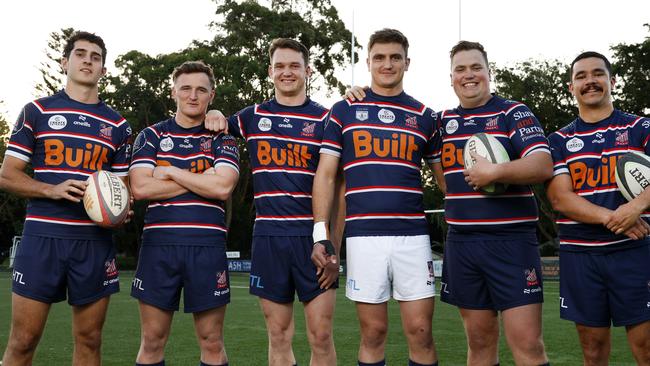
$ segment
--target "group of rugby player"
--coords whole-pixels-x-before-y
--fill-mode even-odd
[[[369,37],[367,65],[372,79],[369,89],[354,87],[328,111],[307,96],[306,81],[310,76],[309,49],[293,39],[275,39],[269,47],[269,75],[276,91],[273,99],[246,108],[228,118],[207,110],[216,93],[212,68],[200,61],[185,62],[173,71],[171,94],[177,106],[175,115],[142,130],[130,148],[131,130],[127,122],[98,98],[98,81],[105,72],[106,47],[98,35],[76,32],[66,44],[62,66],[67,76],[65,88],[57,94],[26,104],[14,128],[0,172],[0,188],[29,199],[23,235],[12,275],[12,326],[2,366],[30,365],[52,303],[68,299],[73,311],[74,365],[100,365],[101,334],[110,295],[118,291],[119,282],[110,230],[100,228],[88,219],[80,202],[89,175],[98,170],[110,170],[128,180],[135,200],[149,200],[137,269],[131,293],[140,303],[141,343],[135,365],[164,365],[164,350],[183,289],[185,313],[191,311],[201,352],[200,365],[228,365],[223,338],[224,311],[231,298],[225,251],[225,205],[239,178],[239,152],[236,137],[246,141],[253,176],[256,217],[253,236],[250,292],[259,298],[268,333],[268,365],[297,365],[292,348],[294,295],[303,303],[312,365],[336,365],[333,320],[341,243],[345,226],[347,268],[346,296],[355,302],[360,326],[359,366],[384,365],[390,296],[398,301],[411,366],[439,364],[432,334],[435,282],[428,230],[422,202],[421,161],[430,163],[438,185],[445,194],[445,216],[448,226],[440,291],[442,301],[458,306],[467,336],[467,365],[498,365],[499,317],[516,365],[549,365],[542,337],[543,288],[536,230],[538,211],[531,184],[545,183],[550,201],[559,213],[561,317],[576,323],[585,365],[608,365],[611,324],[626,327],[629,344],[637,364],[650,366],[650,227],[643,218],[650,203],[648,189],[628,203],[615,186],[611,162],[631,150],[650,154],[650,120],[613,109],[611,92],[615,82],[608,59],[594,51],[580,54],[572,63],[569,87],[578,105],[579,117],[548,137],[529,107],[491,94],[487,54],[480,43],[461,41],[451,49],[451,83],[460,106],[436,114],[403,91],[403,78],[410,65],[408,39],[396,29],[382,29]],[[492,135],[506,148],[511,162],[495,164],[473,153],[474,167],[464,169],[462,148],[469,137],[480,132]],[[487,195],[481,189],[496,182],[509,185],[504,194]],[[31,164],[33,177],[25,172]]]

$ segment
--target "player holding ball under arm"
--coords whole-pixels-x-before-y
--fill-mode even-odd
[[[638,365],[650,365],[650,240],[646,237],[650,232],[647,209],[650,204],[650,189],[646,189],[630,202],[626,201],[614,182],[616,158],[632,151],[650,154],[650,120],[616,110],[612,102],[611,92],[615,84],[609,60],[601,54],[591,51],[580,54],[572,63],[569,89],[577,101],[579,116],[566,126],[549,136],[554,162],[554,176],[547,184],[547,194],[554,208],[561,213],[558,221],[560,244],[560,317],[574,322],[579,336],[585,365],[607,365],[610,351],[610,325],[625,326],[630,347]]]
[[[449,226],[444,255],[441,300],[457,306],[462,316],[468,343],[468,364],[490,366],[498,364],[499,312],[502,318],[507,341],[517,365],[542,365],[548,363],[542,339],[541,304],[543,300],[540,261],[536,238],[537,206],[532,190],[527,184],[540,183],[552,175],[552,165],[549,148],[542,129],[532,112],[522,103],[506,100],[490,94],[487,54],[480,43],[461,41],[451,49],[451,82],[460,103],[459,107],[439,113],[433,168],[438,183],[445,192],[445,218]],[[492,135],[506,148],[511,162],[496,165],[472,153],[477,162],[471,169],[465,169],[462,157],[465,143],[470,136],[480,132]],[[503,194],[489,195],[482,192],[481,188],[497,182],[508,184],[508,188]],[[356,88],[348,96],[363,97],[361,89]]]

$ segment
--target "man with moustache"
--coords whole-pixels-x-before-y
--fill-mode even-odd
[[[610,326],[625,326],[629,345],[638,365],[650,365],[650,249],[650,227],[647,222],[647,209],[650,204],[650,190],[646,189],[629,203],[615,186],[615,168],[608,163],[631,151],[650,155],[650,120],[614,109],[611,94],[615,81],[609,60],[601,54],[590,51],[579,54],[571,64],[571,79],[569,89],[577,101],[579,114],[575,120],[549,136],[554,162],[554,176],[547,184],[547,194],[554,208],[562,214],[558,220],[560,243],[560,317],[574,322],[579,336],[585,365],[607,365],[611,346]]]

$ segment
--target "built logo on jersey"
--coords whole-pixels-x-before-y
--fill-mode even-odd
[[[404,159],[409,161],[413,161],[413,153],[419,150],[414,136],[403,133],[392,132],[389,138],[374,137],[369,131],[363,130],[354,130],[352,134],[355,158],[359,158],[369,156],[373,153],[378,157],[389,157]]]
[[[271,130],[272,125],[272,121],[268,118],[264,117],[260,119],[258,123],[258,128],[262,131],[266,132]]]
[[[297,167],[308,168],[308,161],[312,158],[312,154],[308,150],[308,146],[296,143],[287,143],[285,147],[272,147],[268,141],[259,141],[257,148],[257,156],[258,160],[261,165],[269,165],[272,163],[278,166]]]
[[[566,142],[566,147],[568,151],[572,152],[576,152],[581,150],[584,146],[584,142],[580,139],[576,137],[573,138]]]
[[[63,140],[52,138],[44,139],[43,143],[45,154],[44,163],[49,166],[60,166],[65,164],[69,167],[76,168],[81,168],[93,170],[101,170],[104,163],[108,162],[109,149],[99,144],[95,144],[87,141],[83,148],[66,147]]]
[[[49,118],[48,122],[48,126],[53,129],[56,130],[60,130],[66,127],[67,123],[67,121],[65,117],[61,115],[54,115]]]
[[[171,137],[168,136],[161,140],[159,144],[161,150],[165,152],[167,152],[173,149],[174,145],[174,143]]]
[[[368,118],[368,110],[364,109],[357,109],[355,115],[357,120],[360,121],[366,121]]]
[[[452,118],[445,126],[445,130],[447,134],[451,134],[455,133],[458,129],[459,128],[459,124],[457,120],[453,119]]]
[[[393,112],[387,109],[381,108],[378,113],[378,117],[380,121],[387,124],[392,123],[395,121],[395,116]]]
[[[608,157],[604,155],[600,160],[600,164],[596,164],[592,167],[590,167],[582,161],[574,161],[569,163],[568,166],[573,183],[574,189],[578,190],[582,189],[586,184],[587,188],[595,188],[604,185],[614,184],[615,180],[616,164],[619,158],[613,154]]]
[[[315,135],[315,130],[316,124],[315,122],[311,123],[307,122],[303,122],[303,126],[301,132],[301,136],[308,137],[314,137]]]

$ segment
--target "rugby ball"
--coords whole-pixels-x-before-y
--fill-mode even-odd
[[[618,187],[623,196],[629,201],[633,200],[637,196],[650,185],[650,157],[640,153],[634,152],[629,152],[618,159],[616,166],[616,170],[615,179]]]
[[[478,133],[473,135],[466,141],[463,152],[463,157],[465,169],[471,169],[477,161],[471,156],[470,152],[474,152],[476,154],[485,158],[492,163],[498,164],[510,161],[508,153],[502,144],[493,136],[485,133]],[[500,194],[505,192],[508,185],[504,183],[494,183],[480,188],[480,191],[486,194]]]
[[[84,207],[90,219],[100,226],[110,228],[121,225],[127,217],[129,211],[130,197],[128,189],[122,180],[116,174],[102,170],[94,173],[87,179],[88,183],[83,198]]]

